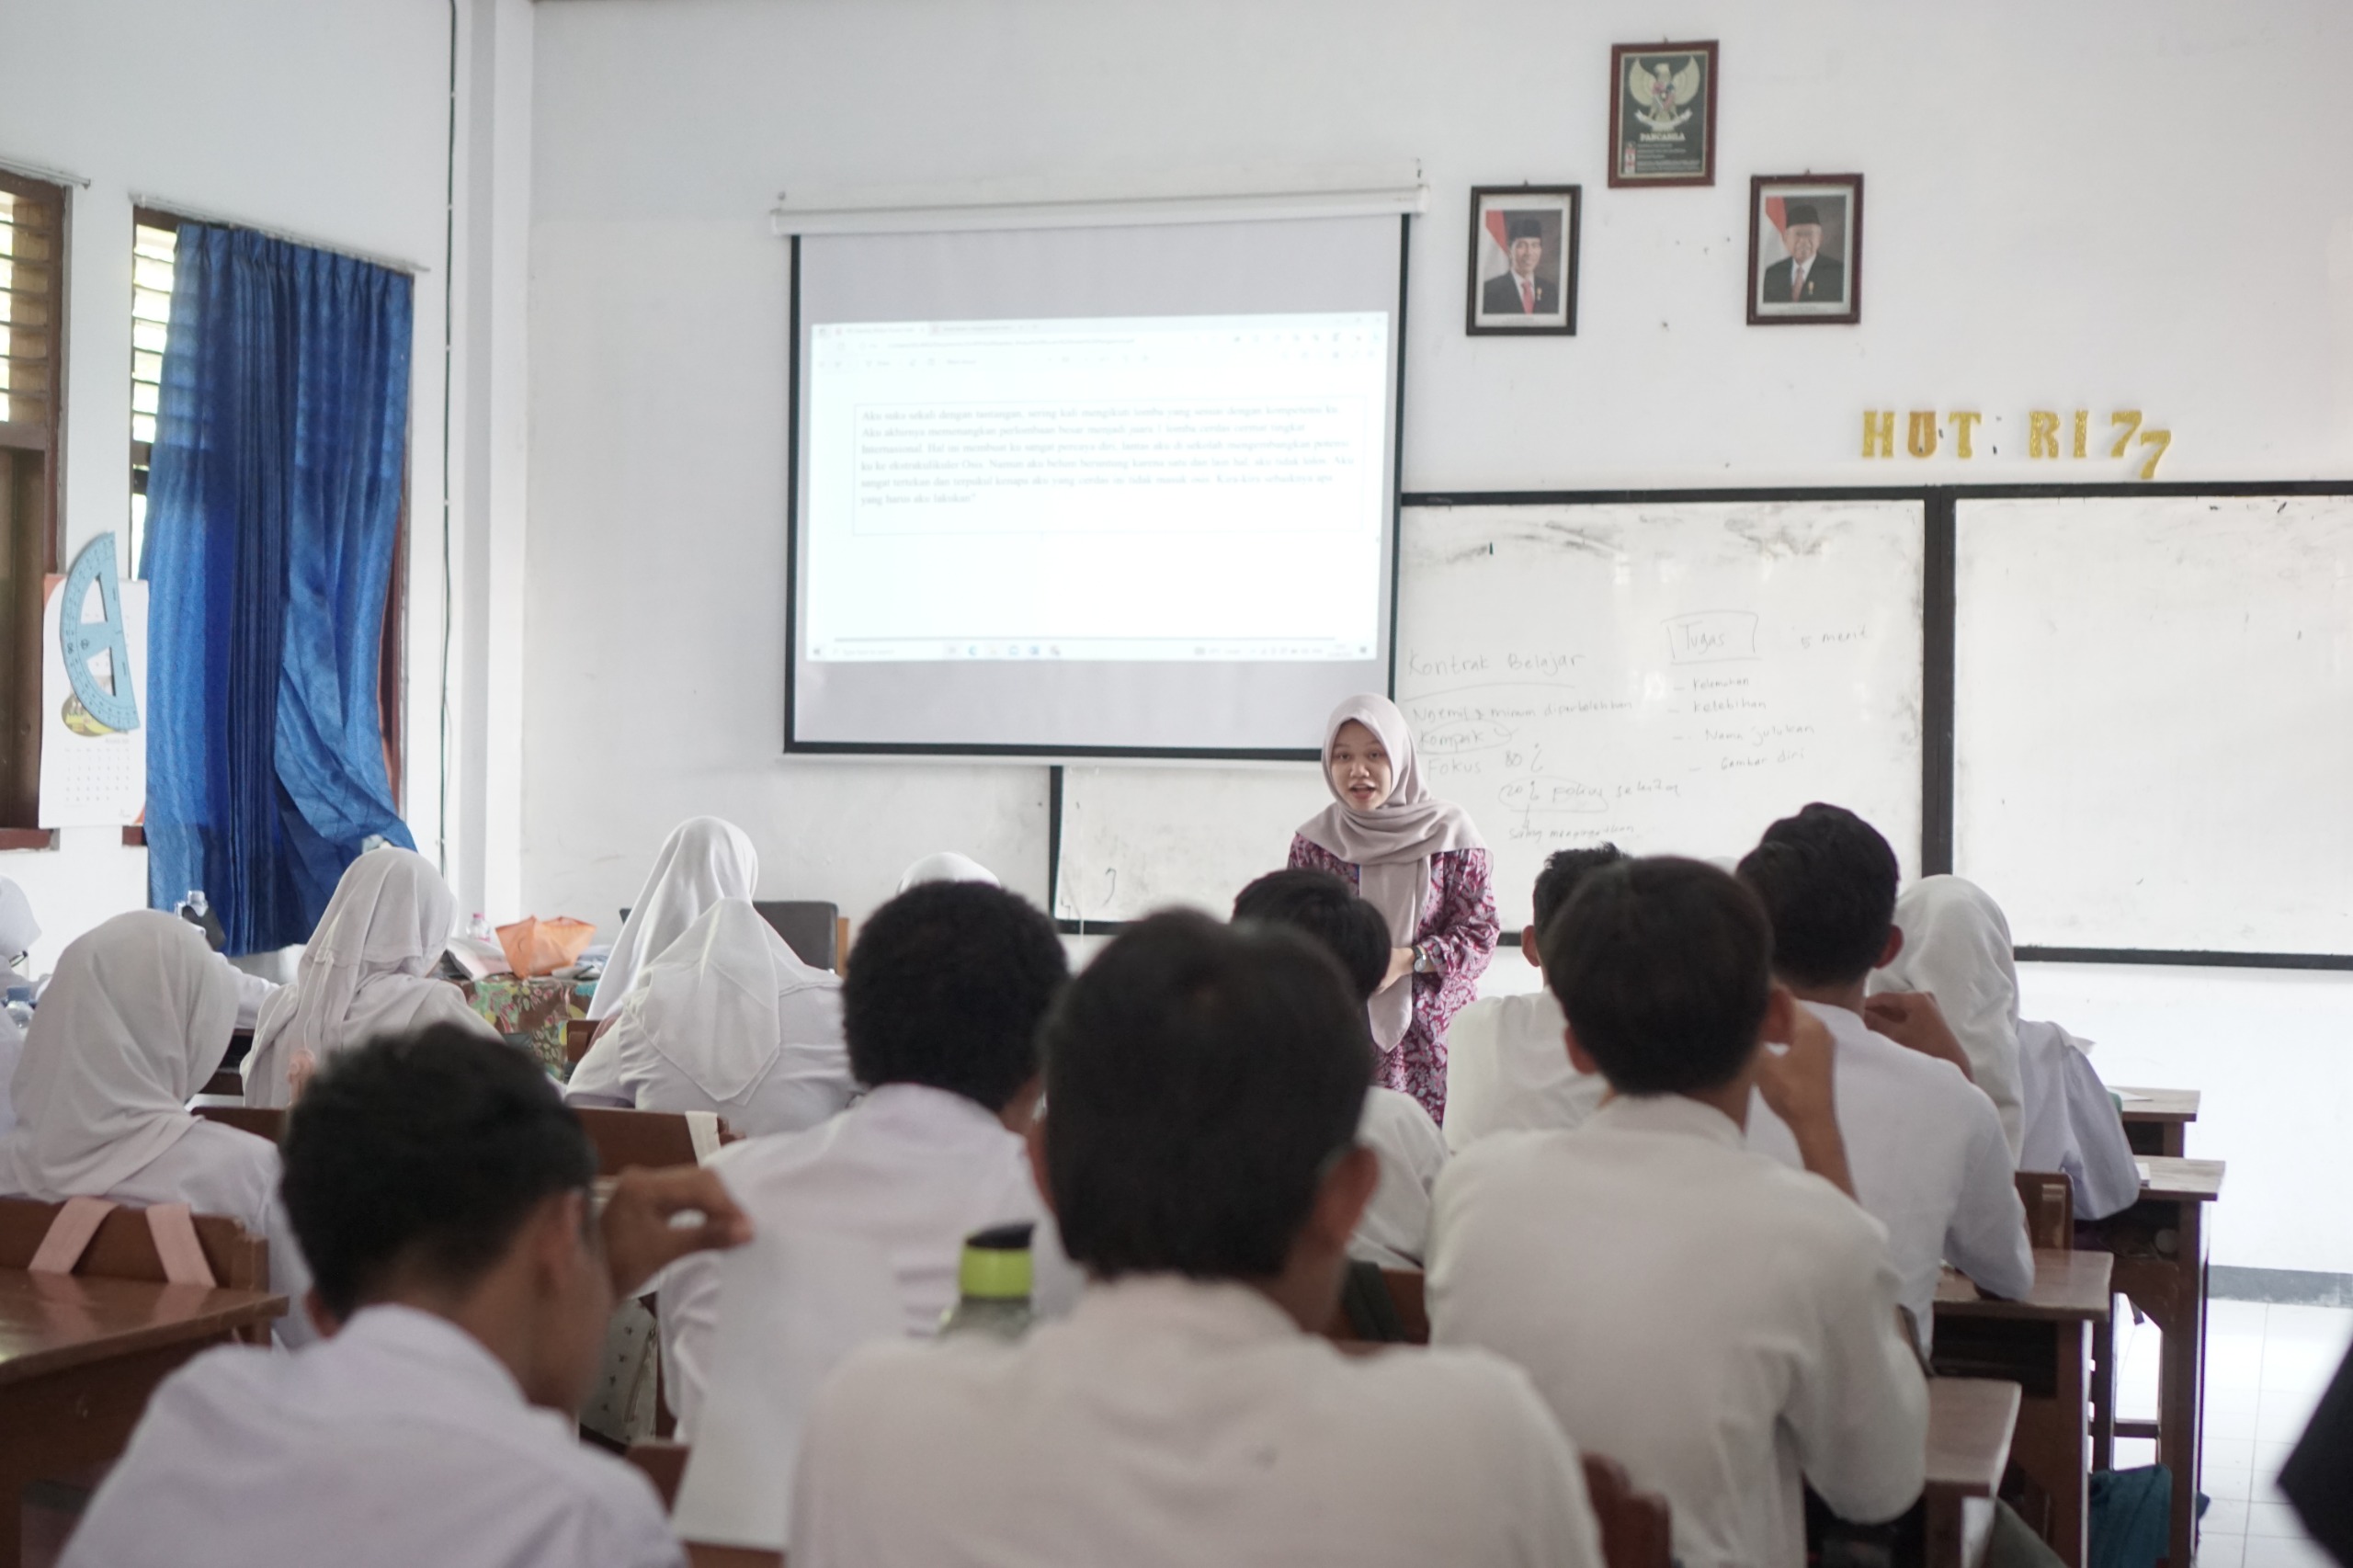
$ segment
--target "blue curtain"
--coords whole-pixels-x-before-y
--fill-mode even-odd
[[[393,804],[378,711],[379,648],[402,497],[409,394],[413,280],[390,269],[239,230],[182,225],[150,478],[144,575],[151,581],[147,834],[153,904],[172,908],[192,889],[204,889],[237,954],[307,941],[342,871],[371,835],[415,846]]]

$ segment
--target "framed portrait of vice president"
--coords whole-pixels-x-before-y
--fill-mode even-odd
[[[1465,330],[1472,335],[1572,335],[1575,330],[1581,190],[1576,185],[1473,187]]]
[[[1862,257],[1863,176],[1851,174],[1752,177],[1747,318],[1748,324],[1843,324],[1859,323]]]

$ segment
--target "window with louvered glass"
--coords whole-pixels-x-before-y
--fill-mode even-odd
[[[40,671],[39,642],[44,576],[56,569],[57,472],[60,449],[65,192],[62,187],[0,173],[0,834],[33,827],[38,819]]]

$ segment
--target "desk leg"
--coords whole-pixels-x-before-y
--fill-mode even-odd
[[[2116,1375],[2114,1340],[2114,1298],[2111,1294],[2109,1314],[2093,1326],[2092,1342],[2091,1427],[2092,1468],[2095,1471],[2113,1469]]]
[[[2178,1282],[2172,1321],[2161,1324],[2159,1460],[2172,1476],[2170,1568],[2190,1568],[2195,1549],[2196,1501],[2201,1477],[2203,1345],[2206,1308],[2205,1245],[2202,1203],[2180,1204],[2179,1250],[2173,1262]]]
[[[1925,1498],[1925,1568],[1963,1568],[1963,1501],[1960,1496],[1931,1487]]]

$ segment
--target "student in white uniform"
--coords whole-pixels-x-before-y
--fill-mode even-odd
[[[68,1568],[180,1568],[196,1562],[269,1568],[684,1568],[654,1489],[635,1469],[577,1440],[574,1416],[597,1369],[612,1303],[685,1250],[744,1241],[749,1231],[718,1183],[698,1169],[625,1172],[598,1214],[593,1207],[594,1151],[533,1059],[445,1025],[343,1053],[322,1071],[288,1118],[286,1200],[317,1267],[315,1310],[340,1327],[331,1339],[289,1357],[236,1346],[204,1353],[156,1390],[125,1454],[94,1495],[64,1557]],[[672,1228],[684,1210],[700,1210],[701,1224]]]
[[[271,1289],[299,1301],[310,1277],[278,1197],[279,1153],[266,1139],[190,1115],[186,1106],[225,1058],[236,1013],[236,973],[194,926],[162,911],[132,911],[114,916],[68,945],[33,1017],[11,1087],[17,1127],[0,1145],[0,1192],[53,1203],[82,1195],[140,1207],[186,1202],[198,1213],[230,1217],[267,1241]],[[292,1312],[276,1324],[279,1339],[301,1344],[313,1336],[308,1321]]]
[[[1017,1134],[1038,1100],[1036,1028],[1069,973],[1064,950],[1050,919],[1017,895],[983,883],[925,883],[881,906],[859,931],[840,995],[852,1074],[870,1091],[851,1109],[816,1128],[729,1144],[710,1164],[756,1223],[770,1235],[820,1234],[868,1242],[889,1258],[897,1306],[886,1334],[927,1337],[955,1300],[962,1242],[969,1233],[998,1223],[1033,1221],[1035,1291],[1041,1312],[1064,1311],[1077,1293],[1077,1276],[1062,1256]],[[712,1375],[720,1317],[727,1311],[718,1259],[691,1258],[664,1278],[659,1301],[666,1392],[681,1440],[690,1440]],[[828,1281],[812,1278],[803,1288],[824,1292]]]
[[[1334,1313],[1358,1215],[1379,1179],[1376,1158],[1354,1140],[1366,1087],[1367,1019],[1355,990],[1329,956],[1298,932],[1164,913],[1121,933],[1070,987],[1043,1031],[1048,1105],[1029,1135],[1071,1252],[1090,1276],[1077,1311],[1012,1343],[972,1335],[928,1346],[862,1349],[819,1392],[797,1469],[788,1558],[793,1568],[972,1568],[998,1564],[1348,1564],[1352,1568],[1587,1568],[1601,1558],[1578,1462],[1521,1372],[1478,1352],[1436,1350],[1351,1358],[1313,1332]]]
[[[842,1040],[840,983],[835,975],[803,963],[748,901],[728,898],[713,903],[642,973],[636,988],[600,1031],[565,1085],[565,1099],[575,1105],[625,1107],[661,1111],[716,1113],[734,1131],[748,1135],[792,1131],[819,1124],[847,1106],[855,1089]]]
[[[1969,1077],[1994,1103],[2015,1164],[2022,1148],[2023,1119],[2018,1034],[2018,987],[2012,939],[2005,916],[1996,903],[1975,884],[1954,875],[1935,875],[1921,879],[1897,899],[1893,921],[1903,938],[1895,957],[1869,976],[1869,993],[1926,993],[1935,997],[1939,1014],[1967,1055]]]
[[[713,903],[725,897],[752,902],[756,896],[759,857],[748,835],[733,824],[714,817],[696,817],[679,824],[664,842],[650,874],[629,910],[585,1015],[598,1021],[619,1009],[637,985],[642,970],[665,950]]]
[[[1722,871],[1693,860],[1632,859],[1595,873],[1543,930],[1548,983],[1562,1003],[1580,1070],[1603,1073],[1617,1093],[1577,1130],[1496,1135],[1457,1156],[1438,1187],[1429,1296],[1434,1343],[1491,1347],[1526,1367],[1573,1442],[1623,1463],[1636,1487],[1661,1492],[1671,1504],[1674,1553],[1685,1568],[1801,1568],[1805,1553],[1802,1476],[1842,1517],[1870,1523],[1901,1516],[1923,1486],[1927,1403],[1924,1378],[1898,1324],[1896,1284],[1878,1225],[1851,1199],[1826,1036],[1770,979],[1768,926],[1754,897]],[[1742,1127],[1758,1093],[1796,1130],[1805,1169],[1788,1172],[1744,1147]]]
[[[1739,878],[1758,894],[1772,923],[1775,974],[1828,1029],[1836,1046],[1836,1103],[1859,1202],[1885,1226],[1904,1305],[1925,1353],[1933,1336],[1933,1300],[1943,1263],[1950,1262],[1994,1296],[2018,1297],[2033,1283],[2033,1261],[2009,1150],[1993,1103],[1964,1076],[1962,1053],[1928,996],[1892,992],[1874,998],[1866,1024],[1866,977],[1899,953],[1904,937],[1893,923],[1898,871],[1893,848],[1868,823],[1843,808],[1816,802],[1775,824],[1739,866]],[[1748,1119],[1748,1146],[1795,1166],[1800,1153],[1789,1129],[1765,1107]]]
[[[1481,998],[1456,1016],[1449,1037],[1445,1141],[1456,1153],[1493,1132],[1519,1130],[1565,1130],[1581,1124],[1600,1104],[1608,1088],[1600,1075],[1577,1070],[1563,1045],[1566,1019],[1550,988],[1541,984],[1533,993]],[[1533,887],[1532,922],[1521,931],[1520,955],[1543,976],[1540,932],[1588,874],[1627,858],[1613,843],[1591,848],[1558,850],[1549,857]]]
[[[39,938],[40,929],[23,890],[12,880],[0,876],[0,990],[32,983],[26,971],[30,946]],[[0,1138],[4,1138],[16,1126],[9,1087],[21,1054],[25,1035],[16,1014],[0,999]]]
[[[2077,1039],[2057,1023],[2024,1019],[2018,1024],[2024,1121],[2020,1170],[2062,1172],[2071,1177],[2075,1214],[2081,1219],[2108,1218],[2137,1202],[2141,1187],[2137,1159],[2121,1123],[2120,1108],[2087,1057],[2092,1042]]]
[[[412,850],[389,846],[359,856],[347,868],[300,960],[294,983],[276,991],[261,1009],[252,1049],[242,1066],[246,1105],[282,1108],[293,1102],[298,1085],[336,1051],[358,1046],[373,1037],[446,1022],[495,1040],[497,1031],[472,1009],[459,987],[429,972],[446,950],[456,923],[457,898],[432,864]]]
[[[1350,1256],[1383,1267],[1419,1269],[1426,1255],[1431,1191],[1449,1154],[1445,1141],[1421,1104],[1412,1096],[1375,1083],[1368,1092],[1356,1137],[1380,1158],[1381,1179],[1349,1242]],[[1291,926],[1308,935],[1333,954],[1367,1004],[1388,978],[1392,949],[1384,917],[1343,880],[1327,872],[1295,868],[1260,877],[1236,896],[1232,918]],[[1378,1073],[1379,1063],[1368,1039],[1368,1073]]]
[[[933,881],[977,882],[994,886],[1001,885],[999,879],[987,869],[967,856],[952,851],[945,851],[925,857],[913,864],[903,874],[896,891],[903,893],[915,886]]]

